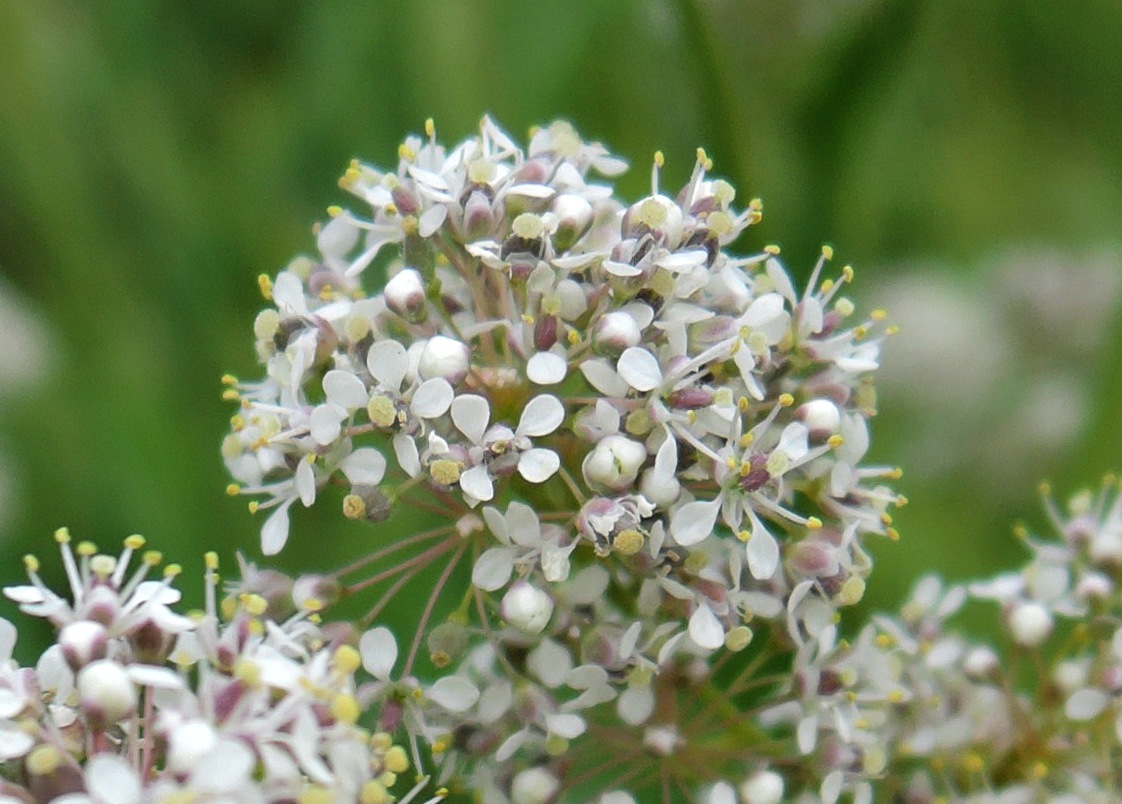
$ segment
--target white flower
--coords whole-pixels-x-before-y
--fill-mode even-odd
[[[623,491],[632,486],[647,456],[647,451],[644,445],[621,435],[609,435],[598,442],[591,452],[587,455],[582,465],[582,472],[587,482],[594,487],[604,487],[617,491]]]
[[[504,620],[519,630],[531,635],[540,634],[548,624],[554,609],[554,602],[548,593],[523,580],[513,584],[504,596],[500,605],[500,612]]]

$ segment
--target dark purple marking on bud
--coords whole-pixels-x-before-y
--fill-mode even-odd
[[[842,690],[843,684],[840,674],[831,669],[823,669],[820,675],[818,685],[818,693],[825,696],[832,695]]]
[[[713,394],[705,388],[699,387],[686,387],[673,392],[667,397],[667,402],[672,408],[692,410],[704,408],[712,404]]]
[[[392,190],[392,197],[395,205],[399,213],[404,216],[413,215],[419,211],[420,207],[419,201],[410,188],[400,184]]]
[[[766,456],[762,455],[754,455],[751,459],[749,472],[740,478],[739,482],[739,486],[743,491],[748,492],[756,491],[763,487],[770,479],[770,474],[766,467]]]
[[[152,620],[147,620],[129,634],[129,642],[137,658],[144,662],[152,664],[162,664],[166,658],[171,646],[171,637]]]
[[[540,351],[545,351],[549,349],[556,343],[558,334],[558,320],[556,316],[550,315],[543,315],[536,319],[534,329],[534,344],[536,349]]]

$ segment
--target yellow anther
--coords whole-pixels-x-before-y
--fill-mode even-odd
[[[885,334],[891,336],[898,334],[900,331],[900,327],[894,324],[886,327]]]
[[[409,762],[408,755],[403,747],[395,745],[387,750],[383,759],[384,766],[387,770],[396,774],[404,773],[409,767]]]
[[[331,703],[330,711],[337,721],[348,725],[352,725],[356,722],[361,713],[361,707],[353,695],[343,694],[335,696]]]
[[[806,525],[809,530],[820,530],[823,526],[822,520],[815,516],[810,516],[812,517],[808,517]]]
[[[890,540],[895,542],[900,540],[900,535],[896,528],[892,527],[886,528],[886,535]]]
[[[886,473],[886,477],[890,479],[897,480],[901,479],[903,476],[903,471],[902,467],[895,467]]]
[[[360,793],[359,800],[361,804],[391,804],[393,798],[389,793],[387,789],[380,781],[374,780],[369,780],[363,784]]]
[[[1031,768],[1031,774],[1035,779],[1040,780],[1044,779],[1048,774],[1049,770],[1046,763],[1039,760],[1033,764]]]
[[[905,699],[903,692],[899,690],[893,690],[887,695],[889,702],[897,704],[903,702]]]
[[[458,462],[450,459],[439,459],[430,464],[430,474],[435,481],[440,485],[449,486],[457,482],[459,479],[461,471],[461,467]]]
[[[259,289],[264,299],[268,301],[272,300],[272,295],[273,283],[269,276],[265,274],[258,275],[258,283]]]
[[[896,507],[900,508],[904,507],[909,503],[909,499],[904,495],[900,494],[901,495],[897,495],[895,502]]]
[[[226,494],[229,496],[237,496],[241,491],[241,487],[236,483],[231,483],[226,486]]]
[[[655,165],[660,168],[664,166],[665,160],[664,153],[660,150],[656,150],[654,154],[653,159]]]
[[[432,749],[434,753],[443,753],[447,751],[450,746],[450,741],[446,738],[442,737],[433,742]]]
[[[411,161],[416,157],[416,152],[406,144],[402,143],[398,148],[398,154],[399,158],[407,161]]]
[[[822,281],[820,285],[820,288],[823,293],[827,293],[833,288],[835,284],[832,279],[827,278]]]
[[[827,439],[827,445],[832,448],[835,449],[841,446],[844,442],[844,438],[839,434],[834,434]]]
[[[822,257],[826,260],[832,260],[834,255],[834,251],[832,247],[828,245],[823,245],[821,249]]]
[[[763,203],[761,198],[756,197],[751,199],[748,204],[748,208],[754,211],[761,212],[763,207]]]
[[[737,539],[743,542],[747,542],[751,538],[751,534],[748,530],[742,529],[736,533]]]
[[[88,557],[93,555],[97,552],[97,548],[96,544],[90,541],[82,541],[75,548],[79,556]]]
[[[873,310],[870,314],[870,318],[874,321],[882,321],[886,319],[888,314],[886,310],[882,308],[878,308]]]
[[[229,374],[224,374],[221,379],[221,384],[228,386],[232,386],[237,385],[238,381],[235,375]]]
[[[770,255],[775,256],[779,255],[781,252],[780,246],[773,244],[769,244],[764,247],[764,252]]]
[[[859,340],[865,338],[868,334],[868,329],[863,325],[858,325],[854,327],[853,332],[854,337]]]
[[[259,509],[260,505],[258,501],[254,500],[249,502],[247,506],[248,511],[252,515],[257,513]]]
[[[729,470],[736,470],[738,467],[738,463],[736,459],[731,456],[726,457],[726,465]]]
[[[751,461],[748,459],[743,459],[740,464],[737,470],[740,477],[746,477],[751,471]]]
[[[753,433],[749,432],[744,434],[739,438],[738,443],[741,448],[745,448],[749,446],[754,442],[755,438]]]
[[[258,665],[251,660],[242,657],[236,661],[233,670],[233,675],[249,687],[257,687],[260,683],[260,669]]]
[[[854,723],[855,727],[862,730],[866,730],[870,727],[870,723],[867,719],[863,718],[858,718]]]
[[[566,334],[566,338],[570,344],[574,346],[580,343],[581,337],[578,331],[574,329],[569,329]]]
[[[149,567],[154,567],[160,564],[164,558],[160,551],[150,550],[145,552],[142,558],[142,562]]]
[[[361,665],[361,656],[357,650],[352,646],[348,645],[341,645],[336,650],[333,656],[333,662],[336,669],[340,672],[349,675],[353,674]]]
[[[297,799],[297,804],[332,804],[336,800],[334,794],[329,790],[319,785],[310,785],[302,790]]]
[[[125,538],[123,543],[126,548],[134,551],[143,548],[146,542],[145,538],[139,534],[133,534]]]
[[[245,626],[248,633],[254,636],[259,636],[263,635],[265,631],[265,627],[262,621],[254,619],[247,622]]]
[[[749,405],[749,400],[744,396],[740,396],[737,401],[737,405],[738,409],[741,413],[747,412]]]
[[[874,641],[877,646],[883,649],[891,648],[895,645],[895,641],[893,637],[886,633],[881,633],[875,637]]]
[[[344,497],[342,506],[344,515],[347,519],[357,520],[361,519],[365,516],[366,510],[365,502],[362,497],[354,494],[349,494]]]
[[[27,554],[23,556],[23,561],[25,569],[28,573],[37,573],[40,567],[40,563],[36,556],[32,554]]]
[[[635,529],[626,529],[617,535],[613,541],[613,549],[620,554],[627,556],[633,555],[639,552],[642,548],[644,541],[642,533]]]
[[[57,770],[63,761],[62,753],[52,745],[39,745],[28,754],[25,763],[28,772],[34,776],[41,776],[50,774]]]
[[[239,596],[239,601],[243,609],[252,616],[260,616],[264,614],[268,607],[268,602],[263,596],[255,594],[247,593]]]
[[[320,600],[311,596],[302,602],[301,608],[305,611],[310,612],[321,612],[325,607],[324,603]]]
[[[174,578],[182,573],[182,569],[181,565],[173,563],[166,566],[163,571],[164,578]]]
[[[880,516],[881,523],[885,525],[890,525],[893,523],[893,519],[891,515],[887,513],[882,513]]]
[[[214,551],[209,551],[204,554],[204,564],[207,570],[216,571],[219,566],[219,559],[218,554]]]
[[[329,216],[333,218],[337,217],[343,213],[343,207],[336,205],[332,205],[327,207],[326,211]]]
[[[435,797],[442,799],[446,798],[449,794],[449,790],[445,787],[442,787],[435,791]]]
[[[778,402],[781,407],[789,407],[793,405],[795,400],[793,395],[789,393],[784,393],[779,396]]]
[[[71,537],[68,527],[60,527],[54,531],[54,538],[57,544],[69,544]]]
[[[231,402],[240,400],[240,393],[235,389],[229,388],[222,392],[221,397],[224,401]]]
[[[1051,494],[1052,489],[1050,483],[1046,481],[1043,481],[1038,484],[1038,493],[1043,496],[1047,496]]]
[[[394,216],[398,214],[398,209],[395,203],[389,201],[383,208],[384,213],[388,216]]]
[[[524,312],[521,316],[521,320],[528,325],[534,325],[535,321],[534,317],[531,315]]]

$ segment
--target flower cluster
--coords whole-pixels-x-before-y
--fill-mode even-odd
[[[268,304],[252,326],[265,376],[250,383],[228,375],[224,395],[239,406],[221,450],[238,496],[262,519],[261,552],[273,556],[289,543],[294,508],[329,503],[384,534],[375,550],[358,540],[349,566],[292,577],[242,561],[241,578],[219,595],[216,556],[206,555],[204,611],[179,614],[176,565],[149,579],[163,559],[131,536],[116,557],[57,533],[70,595],[53,593],[28,557],[29,584],[4,589],[26,614],[51,621],[59,636],[32,669],[11,660],[14,627],[0,624],[0,802],[433,802],[466,794],[488,804],[633,804],[654,799],[719,804],[866,804],[873,800],[1019,802],[1110,800],[1122,723],[1122,645],[1117,574],[1122,558],[1122,502],[1108,493],[1078,499],[1067,514],[1049,504],[1062,543],[1029,539],[1035,557],[1024,571],[965,588],[925,578],[901,612],[843,631],[842,612],[862,599],[872,562],[864,544],[871,537],[897,538],[891,510],[905,502],[888,484],[900,471],[866,463],[880,345],[893,331],[881,309],[862,316],[844,293],[854,271],[832,269],[828,246],[802,283],[787,273],[774,246],[742,256],[732,250],[762,213],[758,199],[741,204],[701,149],[685,187],[662,191],[663,155],[655,154],[649,196],[624,204],[608,182],[626,164],[561,121],[533,132],[525,150],[485,118],[478,135],[445,149],[432,126],[402,145],[393,171],[353,162],[340,180],[355,207],[334,207],[315,231],[317,252],[258,282]],[[946,621],[970,598],[998,600],[1010,637],[1008,664],[992,648],[953,633]],[[381,616],[400,594],[418,601],[410,628]],[[342,597],[369,604],[354,622],[331,620]],[[432,527],[401,528],[403,508],[430,512]]]
[[[449,720],[448,733],[473,732],[436,752],[443,775],[513,790],[509,768],[525,766],[545,790],[568,788],[558,746],[613,723],[647,736],[634,748],[675,767],[704,740],[665,708],[718,651],[744,651],[761,628],[768,634],[753,653],[763,656],[791,648],[812,623],[861,598],[870,563],[861,541],[870,534],[895,536],[888,509],[900,499],[883,484],[896,470],[862,465],[875,398],[869,380],[887,327],[881,310],[860,319],[843,293],[853,269],[826,277],[832,250],[825,248],[806,285],[798,289],[771,248],[739,257],[726,251],[762,214],[758,199],[738,209],[732,185],[709,176],[710,159],[700,150],[688,183],[673,195],[660,190],[661,154],[655,155],[649,196],[627,206],[602,181],[625,167],[599,145],[584,143],[565,122],[537,130],[525,152],[486,118],[478,136],[445,150],[429,122],[425,139],[407,139],[392,172],[353,162],[339,183],[359,200],[358,210],[335,208],[317,232],[317,253],[260,282],[271,304],[253,326],[266,377],[250,384],[228,377],[228,396],[241,404],[223,448],[235,492],[254,496],[251,510],[270,510],[262,529],[262,552],[277,553],[288,539],[292,504],[310,505],[339,485],[346,516],[380,521],[402,505],[434,505],[450,524],[424,535],[433,544],[392,568],[349,583],[324,577],[344,594],[409,574],[451,554],[412,642],[408,673],[437,598],[458,561],[470,555],[472,603],[430,637],[455,643],[456,651],[436,647],[452,678],[481,689],[480,705]],[[376,265],[390,276],[381,291],[369,296],[360,281]]]

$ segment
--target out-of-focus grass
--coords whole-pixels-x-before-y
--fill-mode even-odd
[[[631,197],[645,191],[651,151],[665,151],[667,186],[685,179],[700,144],[748,198],[764,197],[766,218],[744,248],[778,242],[796,272],[806,272],[823,240],[835,244],[840,261],[854,263],[865,298],[876,299],[878,283],[918,258],[941,261],[951,282],[996,251],[1040,243],[1063,250],[1122,246],[1122,63],[1114,57],[1122,20],[1108,2],[939,2],[574,2],[512,6],[499,0],[455,0],[410,4],[143,3],[110,6],[58,1],[0,7],[0,271],[46,321],[59,353],[44,386],[15,400],[0,396],[0,441],[20,492],[0,523],[0,565],[14,581],[22,552],[49,550],[48,534],[61,523],[105,546],[139,530],[176,561],[194,562],[203,548],[256,551],[258,522],[227,496],[217,448],[231,409],[219,399],[218,377],[226,371],[255,376],[249,326],[260,302],[254,279],[311,246],[310,225],[343,196],[333,183],[350,156],[389,164],[401,137],[431,115],[448,141],[469,133],[484,110],[521,137],[529,125],[562,116],[631,159],[636,168],[620,184]],[[914,503],[898,516],[904,542],[878,547],[870,601],[892,603],[924,567],[965,578],[1020,559],[1006,530],[1013,518],[1036,511],[1031,487],[993,498],[968,467],[900,483]],[[1122,462],[1117,396],[1122,378],[1118,332],[1104,332],[1092,377],[1097,400],[1076,442],[1032,467],[1064,490]],[[348,540],[388,536],[345,525],[333,511],[298,512],[287,568],[328,569],[355,552]],[[931,427],[920,399],[911,418],[887,412],[876,423],[876,459],[896,463],[918,427]]]

